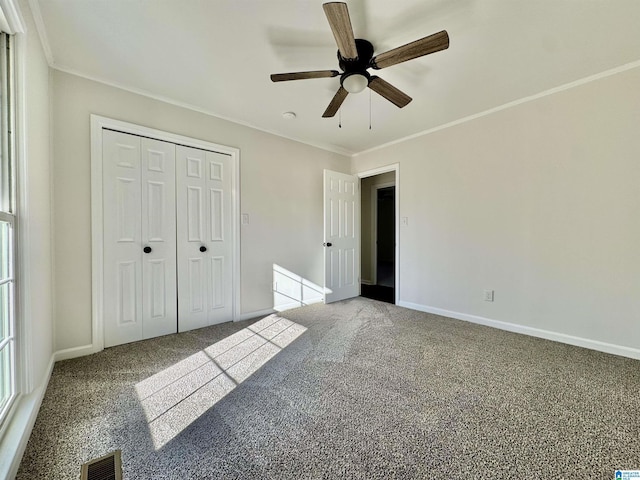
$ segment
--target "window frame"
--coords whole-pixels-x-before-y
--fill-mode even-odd
[[[8,375],[9,395],[4,403],[0,403],[0,438],[2,437],[11,417],[11,412],[15,404],[20,392],[18,381],[18,352],[19,348],[17,340],[17,289],[16,284],[17,256],[17,221],[16,215],[17,207],[17,165],[15,151],[15,114],[16,106],[14,36],[0,31],[0,168],[2,193],[0,197],[0,221],[9,224],[9,229],[7,267],[7,277],[0,280],[0,286],[8,284],[7,313],[6,325],[1,326],[7,331],[6,337],[0,340],[0,356],[6,348],[9,356]]]

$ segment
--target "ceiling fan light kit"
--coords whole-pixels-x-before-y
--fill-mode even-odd
[[[372,44],[365,39],[355,39],[346,2],[330,2],[322,5],[338,47],[337,57],[342,73],[336,70],[329,70],[272,74],[270,78],[274,82],[318,78],[328,78],[340,75],[340,87],[322,116],[326,118],[334,116],[348,95],[361,92],[368,87],[401,109],[413,99],[380,77],[369,75],[367,68],[381,69],[449,48],[449,37],[445,30],[374,56],[374,49]]]
[[[369,76],[362,73],[355,73],[347,74],[345,73],[341,78],[341,83],[344,89],[349,93],[353,94],[362,92],[369,84]]]

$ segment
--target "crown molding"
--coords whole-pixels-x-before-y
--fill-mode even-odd
[[[451,122],[404,137],[352,154],[352,158],[379,150],[410,140],[433,133],[452,127],[520,105],[526,103],[551,95],[567,90],[620,73],[640,67],[640,60],[637,60],[575,81],[529,96],[474,114],[455,120]]]
[[[225,116],[203,108],[184,102],[178,101],[174,99],[149,92],[145,90],[132,87],[122,84],[86,74],[65,66],[55,64],[50,67],[59,71],[132,93],[186,109],[213,117],[282,138],[302,144],[348,157],[352,156],[354,152],[333,145],[310,142],[297,138],[284,135],[278,132],[260,127],[236,118]]]
[[[9,34],[24,33],[26,30],[24,19],[16,0],[0,0],[0,15],[3,32],[4,31]]]
[[[38,0],[28,0],[28,2],[36,28],[45,56],[50,67],[54,66],[54,59],[51,47],[48,38],[45,25],[42,16],[40,6]]]

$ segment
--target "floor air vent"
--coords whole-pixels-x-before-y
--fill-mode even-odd
[[[82,465],[81,474],[81,480],[122,480],[121,450],[117,450],[107,455],[93,460],[92,460]]]

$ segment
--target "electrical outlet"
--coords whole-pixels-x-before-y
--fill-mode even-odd
[[[241,221],[242,225],[249,225],[249,215],[245,213],[241,215]]]
[[[404,226],[408,226],[409,222],[408,221],[408,217],[402,217],[402,225]]]
[[[484,301],[491,302],[495,301],[494,300],[494,291],[492,290],[484,290]]]

